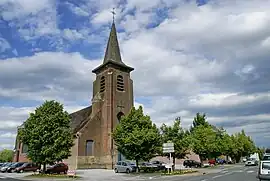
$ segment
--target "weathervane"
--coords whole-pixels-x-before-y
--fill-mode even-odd
[[[115,14],[116,14],[115,12],[115,8],[112,8],[114,9],[110,12],[113,14],[113,23],[115,19]]]

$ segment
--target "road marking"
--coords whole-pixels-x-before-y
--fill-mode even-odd
[[[232,172],[229,172],[221,175],[217,175],[211,178],[213,178],[213,179],[221,177],[232,174]]]
[[[239,170],[235,171],[232,172],[236,173],[242,173],[244,171],[242,170]]]
[[[247,171],[247,173],[251,173],[256,172],[252,170],[248,170],[250,171]]]

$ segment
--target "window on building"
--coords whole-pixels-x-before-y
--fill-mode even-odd
[[[117,90],[123,92],[124,90],[124,80],[122,75],[118,75],[117,78]]]
[[[101,93],[105,91],[105,78],[103,75],[100,80],[100,91]]]
[[[22,153],[27,153],[28,151],[28,146],[25,144],[23,144],[22,147]]]
[[[124,113],[120,112],[117,114],[117,120],[119,124],[121,120],[121,119],[124,115]]]
[[[87,140],[86,143],[86,156],[93,156],[94,154],[94,141],[92,140]]]

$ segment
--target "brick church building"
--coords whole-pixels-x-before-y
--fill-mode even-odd
[[[72,156],[63,161],[69,164],[69,167],[75,168],[112,168],[117,161],[123,159],[123,157],[117,150],[112,139],[111,134],[113,130],[118,123],[121,116],[128,114],[134,103],[133,90],[133,82],[129,74],[135,69],[128,66],[122,61],[115,24],[113,21],[111,28],[103,63],[92,71],[96,75],[96,79],[93,83],[93,90],[92,105],[71,114],[71,126],[74,132],[75,137],[74,141],[74,145],[71,150]],[[27,161],[26,152],[27,154],[27,146],[22,144],[17,138],[14,153],[14,161]]]

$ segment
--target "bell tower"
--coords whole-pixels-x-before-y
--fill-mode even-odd
[[[121,116],[128,114],[132,107],[134,103],[133,90],[133,82],[129,74],[134,70],[134,68],[127,66],[122,60],[118,41],[117,37],[117,33],[114,21],[111,27],[111,29],[103,62],[103,63],[92,71],[92,72],[96,74],[96,79],[93,83],[93,87],[92,114],[97,111],[101,109],[101,146],[102,144],[101,151],[103,156],[105,160],[110,160],[108,164],[111,166],[113,166],[117,160],[120,160],[121,155],[117,153],[111,134],[116,126],[119,122]]]

